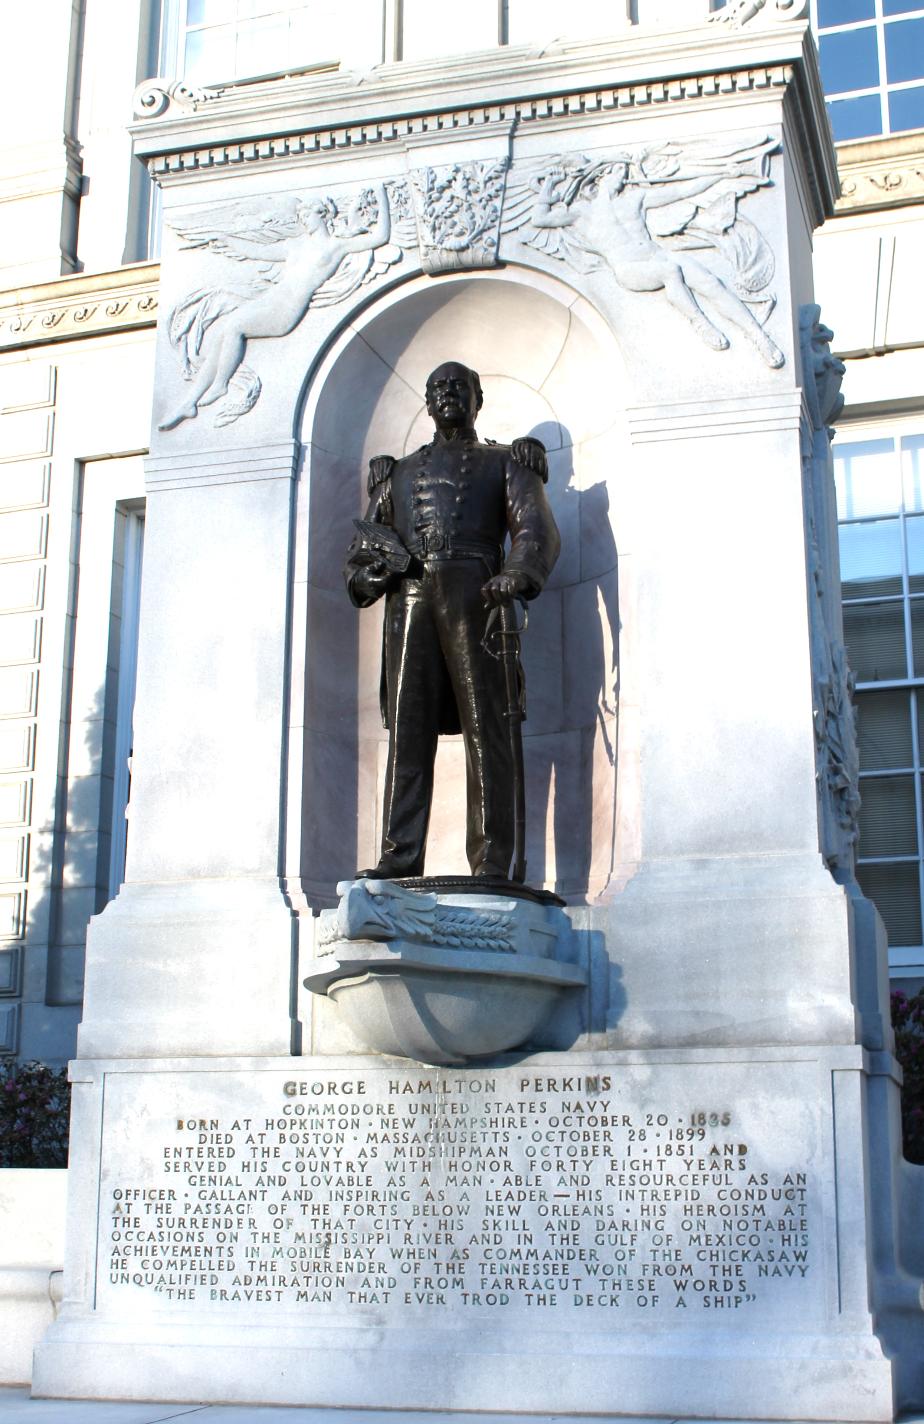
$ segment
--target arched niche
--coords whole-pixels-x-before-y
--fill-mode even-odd
[[[562,533],[562,555],[542,596],[532,604],[522,650],[527,682],[527,720],[524,726],[527,809],[527,879],[578,900],[603,891],[611,875],[616,837],[617,687],[619,660],[617,536],[610,519],[614,478],[623,470],[625,370],[612,335],[590,305],[567,286],[543,275],[507,267],[501,271],[418,280],[393,290],[344,329],[310,381],[302,418],[303,464],[295,602],[296,647],[292,728],[292,787],[302,815],[288,818],[300,845],[297,872],[310,898],[328,902],[337,881],[376,861],[387,741],[378,705],[382,606],[357,614],[346,597],[341,569],[356,517],[365,512],[368,459],[377,454],[404,455],[432,438],[423,398],[426,376],[440,362],[459,359],[480,372],[485,395],[478,433],[503,442],[527,433],[544,440],[550,459],[549,495]],[[466,873],[464,763],[461,738],[441,739],[426,871]]]

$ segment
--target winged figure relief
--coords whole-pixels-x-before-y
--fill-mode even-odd
[[[774,255],[760,231],[737,210],[741,198],[770,184],[769,163],[778,142],[762,134],[743,141],[740,135],[726,143],[711,141],[651,145],[600,159],[575,154],[557,163],[540,162],[518,179],[509,179],[501,229],[506,233],[523,227],[524,242],[584,272],[607,268],[623,290],[640,293],[661,292],[706,344],[716,351],[729,348],[728,328],[740,329],[770,367],[781,367],[786,357],[763,328],[776,301],[770,288],[774,272]],[[697,249],[717,252],[722,275],[693,254]]]
[[[255,224],[252,217],[222,226],[175,226],[186,249],[206,249],[247,266],[245,281],[195,289],[176,305],[169,319],[169,340],[178,354],[184,379],[192,384],[184,400],[157,428],[167,430],[196,417],[201,407],[221,401],[215,424],[226,425],[252,410],[261,392],[260,378],[243,362],[249,339],[288,335],[312,307],[323,307],[342,301],[363,284],[374,280],[402,257],[402,248],[417,244],[416,228],[400,186],[379,184],[358,194],[343,213],[331,197],[314,197],[298,202],[291,214],[267,218]]]

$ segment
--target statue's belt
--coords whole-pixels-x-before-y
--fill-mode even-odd
[[[503,550],[498,542],[458,537],[447,531],[423,531],[419,539],[405,541],[405,546],[412,557],[422,561],[429,559],[456,559],[475,558],[488,559],[492,564],[503,562]]]

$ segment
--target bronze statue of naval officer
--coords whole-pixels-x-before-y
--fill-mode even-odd
[[[463,732],[467,774],[467,855],[473,876],[508,878],[514,851],[517,789],[522,798],[522,758],[518,688],[520,676],[511,606],[516,599],[531,599],[540,592],[558,556],[561,540],[543,488],[548,475],[544,446],[526,437],[509,446],[478,440],[474,424],[483,399],[478,373],[451,361],[434,370],[426,383],[426,405],[436,428],[433,441],[401,460],[381,456],[370,461],[368,510],[349,551],[345,574],[351,602],[362,609],[386,594],[383,660],[383,716],[390,733],[380,861],[367,875],[385,880],[422,875],[432,796],[434,761],[439,733]]]

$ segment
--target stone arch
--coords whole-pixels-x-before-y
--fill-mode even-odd
[[[612,870],[616,837],[617,682],[619,665],[617,547],[609,516],[611,480],[623,469],[625,369],[613,335],[590,304],[562,282],[537,272],[511,268],[415,280],[389,292],[353,319],[321,360],[307,389],[301,424],[304,457],[297,533],[290,775],[289,874],[299,876],[309,899],[329,903],[336,881],[378,858],[378,819],[387,744],[378,709],[381,606],[358,615],[346,598],[341,571],[354,517],[363,512],[368,458],[380,453],[405,454],[431,438],[422,393],[429,370],[448,358],[462,361],[480,371],[486,400],[478,426],[482,436],[505,441],[521,434],[536,434],[550,450],[550,496],[563,536],[562,556],[542,596],[532,607],[522,650],[528,689],[524,744],[527,786],[527,879],[579,900],[604,890]],[[426,872],[464,872],[464,766],[461,740],[441,741]]]

